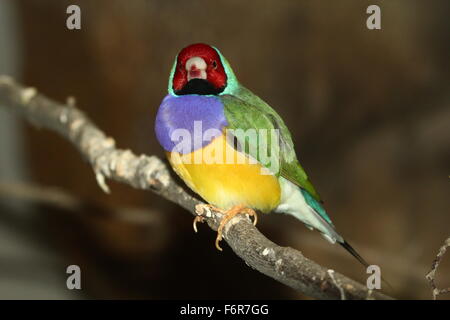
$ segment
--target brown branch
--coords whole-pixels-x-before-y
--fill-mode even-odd
[[[10,77],[0,75],[0,102],[23,115],[36,126],[46,128],[57,132],[69,140],[92,166],[98,183],[105,192],[110,192],[104,177],[128,184],[139,189],[150,190],[190,211],[194,216],[206,211],[205,220],[212,229],[216,231],[222,216],[220,212],[205,210],[200,206],[202,202],[191,196],[171,178],[169,170],[157,156],[136,155],[130,151],[116,148],[114,139],[105,135],[85,114],[75,107],[73,99],[64,104],[54,101],[37,92],[35,88],[26,88],[14,82]],[[224,231],[224,238],[236,254],[244,260],[247,265],[278,281],[311,297],[322,299],[391,299],[378,291],[371,291],[361,284],[338,273],[327,269],[304,257],[300,252],[289,247],[280,247],[262,235],[253,225],[248,217],[238,215],[228,223]]]
[[[438,296],[443,294],[450,293],[450,287],[442,289],[438,288],[435,282],[435,277],[437,269],[443,257],[447,250],[450,246],[450,237],[445,240],[444,244],[440,248],[438,253],[432,264],[432,267],[430,272],[426,275],[426,279],[428,280],[432,289],[433,299],[436,300]]]

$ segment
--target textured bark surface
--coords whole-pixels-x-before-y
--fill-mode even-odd
[[[444,288],[438,288],[437,284],[436,283],[436,272],[442,260],[442,259],[450,246],[450,237],[446,239],[444,243],[440,248],[437,255],[432,264],[431,270],[430,271],[426,276],[426,277],[429,282],[432,289],[433,300],[434,299],[435,300],[441,295],[450,293],[450,287]]]

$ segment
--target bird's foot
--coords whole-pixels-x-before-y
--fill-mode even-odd
[[[205,209],[207,212],[206,216],[211,216],[211,212],[209,211],[213,210],[219,212],[226,215],[226,211],[209,204],[199,204],[195,206],[195,210],[198,215],[194,218],[193,224],[193,228],[196,233],[198,232],[197,225],[198,222],[203,223],[205,220],[204,215]]]
[[[193,228],[196,233],[198,232],[197,225],[198,221],[202,223],[205,221],[204,214],[205,209],[208,210],[213,210],[219,212],[224,215],[220,223],[217,231],[217,235],[215,243],[216,248],[220,251],[223,251],[219,244],[219,243],[223,238],[223,230],[227,223],[238,214],[247,214],[254,217],[253,224],[256,225],[257,221],[257,216],[256,212],[252,209],[244,206],[245,205],[237,205],[228,210],[221,209],[209,204],[200,204],[196,206],[196,211],[198,215],[194,219],[193,224]]]
[[[197,233],[198,232],[197,225],[198,222],[203,223],[205,219],[203,216],[198,215],[198,216],[195,217],[193,221],[193,228],[195,233]]]
[[[219,226],[217,231],[217,235],[215,243],[216,248],[220,251],[222,251],[222,249],[219,244],[219,243],[223,238],[222,233],[223,235],[223,230],[226,224],[233,218],[237,215],[240,214],[247,214],[254,217],[253,224],[256,225],[257,221],[257,216],[256,212],[252,209],[244,206],[245,205],[235,205],[237,206],[233,206],[231,209],[221,212],[225,215],[222,219]]]

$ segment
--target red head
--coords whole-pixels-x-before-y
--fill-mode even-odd
[[[219,54],[214,48],[206,44],[199,43],[183,48],[178,55],[173,77],[172,88],[176,94],[188,94],[192,93],[205,94],[216,94],[222,92],[226,86],[227,82],[227,77]]]

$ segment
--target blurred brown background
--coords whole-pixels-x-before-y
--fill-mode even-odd
[[[79,106],[122,147],[141,153],[163,155],[153,133],[154,118],[160,102],[165,94],[172,60],[179,49],[195,41],[216,45],[229,60],[241,82],[268,102],[283,116],[292,133],[299,158],[326,203],[326,207],[340,232],[370,261],[381,266],[383,275],[395,288],[390,293],[398,298],[429,299],[431,291],[425,278],[439,247],[450,234],[449,169],[450,154],[449,35],[449,1],[237,1],[120,1],[2,0],[0,4],[0,70],[60,101],[74,95]],[[4,110],[0,110],[0,179],[4,192],[0,197],[0,298],[306,298],[298,293],[252,270],[224,244],[224,253],[214,249],[215,233],[201,225],[199,234],[192,233],[192,215],[154,194],[111,182],[112,195],[102,193],[90,168],[71,145],[53,133],[31,127]],[[365,283],[365,270],[340,247],[330,245],[319,234],[311,232],[291,217],[269,215],[260,218],[259,229],[276,243],[296,248],[319,263]],[[69,194],[82,204],[72,208],[61,208],[35,199],[21,189],[8,188],[19,183],[42,190],[52,187]],[[371,4],[381,5],[383,29],[372,31],[366,28],[366,7]],[[66,290],[66,266],[78,264],[82,271],[82,291]],[[82,30],[66,29],[66,7],[71,4],[80,5]],[[437,273],[440,286],[450,285],[450,260],[448,255]]]

